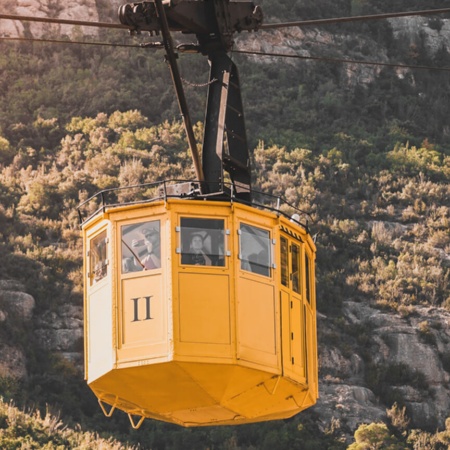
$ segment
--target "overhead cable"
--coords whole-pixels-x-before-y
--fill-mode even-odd
[[[374,20],[380,20],[384,19],[405,17],[412,16],[420,16],[450,13],[450,8],[445,8],[441,9],[437,9],[416,11],[389,13],[373,15],[357,16],[353,16],[337,18],[319,19],[282,23],[262,24],[260,29],[286,28],[290,27],[313,26],[351,22]]]
[[[450,8],[437,9],[414,11],[408,11],[371,15],[321,19],[307,20],[293,22],[265,24],[261,25],[260,29],[269,29],[308,26],[313,26],[361,21],[378,20],[411,16],[420,16],[450,13]],[[0,19],[50,23],[62,25],[88,26],[101,28],[124,29],[128,29],[131,27],[124,25],[115,23],[95,22],[64,19],[60,19],[41,17],[4,14],[0,14]]]
[[[61,25],[67,25],[84,26],[102,28],[125,29],[125,30],[130,28],[122,24],[112,23],[98,22],[84,21],[65,19],[57,19],[44,17],[28,16],[1,14],[0,15],[0,19],[3,19],[19,21],[24,21],[39,22],[56,24]]]
[[[312,60],[324,62],[351,64],[379,66],[398,68],[419,69],[437,71],[450,71],[450,67],[425,66],[394,63],[390,63],[347,59],[312,56],[305,56],[294,54],[288,54],[268,52],[263,52],[244,50],[233,50],[233,53],[259,56],[287,58],[306,60]],[[156,42],[133,44],[108,43],[100,42],[78,41],[67,40],[45,39],[24,38],[6,37],[0,37],[0,41],[10,41],[33,42],[44,43],[67,44],[116,47],[139,48],[161,48],[161,42]]]
[[[148,46],[150,44],[131,44],[115,43],[97,42],[83,41],[79,41],[56,39],[37,39],[31,38],[9,37],[0,37],[0,41],[8,41],[31,42],[45,43],[62,44],[67,44],[88,45],[95,46],[124,47],[139,48]]]
[[[263,52],[240,50],[233,50],[233,53],[245,54],[252,55],[274,57],[292,58],[296,59],[309,60],[315,60],[325,62],[339,63],[352,64],[367,65],[380,66],[404,68],[418,69],[431,70],[446,71],[450,71],[450,67],[423,66],[394,63],[375,62],[371,61],[357,60],[324,57],[306,56],[290,54],[273,53],[269,52]]]

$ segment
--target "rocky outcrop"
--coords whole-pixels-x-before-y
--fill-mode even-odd
[[[34,298],[30,295],[24,292],[24,286],[17,282],[12,280],[0,280],[0,321],[5,320],[8,316],[8,312],[16,315],[23,320],[30,320],[32,316],[35,303]]]
[[[83,350],[83,307],[66,304],[54,311],[47,311],[39,316],[34,315],[35,301],[31,294],[25,293],[24,285],[14,280],[0,280],[0,324],[7,324],[9,328],[17,330],[16,334],[27,332],[32,333],[43,350],[60,353],[64,357],[82,368]],[[14,341],[0,340],[0,377],[26,378],[27,374],[26,367],[26,349]]]
[[[9,378],[21,379],[26,378],[27,374],[26,365],[26,357],[22,349],[15,346],[8,345],[0,342],[0,377]]]
[[[67,304],[55,311],[49,311],[45,313],[37,320],[35,333],[39,343],[46,350],[53,352],[57,352],[77,365],[82,369],[83,353],[83,307]]]
[[[435,54],[442,46],[448,51],[450,51],[450,20],[437,17],[427,17],[415,16],[402,18],[390,19],[389,21],[393,30],[394,37],[398,39],[406,39],[409,44],[413,46],[419,45],[423,43],[430,53]]]
[[[65,19],[83,21],[99,21],[99,16],[96,0],[85,0],[81,2],[77,0],[6,0],[6,4],[2,4],[2,12],[6,14],[35,17],[45,17],[57,19]],[[24,21],[20,21],[0,20],[0,35],[10,37],[40,37],[44,35],[48,36],[69,35],[73,32],[74,26]],[[91,27],[82,27],[82,34],[89,35],[97,34],[98,30]]]
[[[348,302],[343,307],[343,316],[338,321],[323,316],[319,317],[319,333],[320,337],[319,356],[321,377],[320,400],[315,408],[322,420],[324,430],[338,423],[350,433],[362,424],[386,419],[386,410],[398,399],[405,405],[413,426],[432,430],[443,426],[450,410],[449,368],[450,314],[443,309],[419,307],[412,308],[402,315],[378,310],[364,303]],[[338,343],[331,342],[336,333],[341,334]]]
[[[0,280],[0,326],[6,326],[7,322],[9,327],[17,327],[25,325],[32,319],[35,302],[32,296],[24,292],[23,285],[13,280]],[[24,349],[15,342],[0,342],[0,377],[7,377],[21,379],[27,377],[26,362],[26,357]]]

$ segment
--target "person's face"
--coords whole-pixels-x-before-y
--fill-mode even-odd
[[[201,237],[199,236],[195,236],[192,238],[191,245],[192,250],[196,251],[198,252],[202,250],[203,246],[203,242]]]
[[[144,242],[147,248],[148,252],[151,252],[156,245],[158,238],[158,236],[154,233],[152,234],[147,234],[144,238]]]

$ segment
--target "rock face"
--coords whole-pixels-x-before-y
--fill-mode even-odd
[[[8,345],[6,344],[0,343],[0,377],[19,379],[23,379],[27,376],[26,363],[26,358],[23,350],[17,347]]]
[[[81,306],[79,307],[72,305],[65,305],[57,311],[48,311],[36,320],[36,336],[39,342],[45,350],[53,352],[59,352],[62,356],[71,361],[81,368],[83,361],[83,310]]]
[[[99,21],[99,16],[96,0],[86,0],[82,1],[74,0],[2,0],[2,12],[7,14],[36,17],[44,17],[58,19],[66,19],[84,21]],[[0,20],[0,35],[10,37],[40,37],[43,35],[70,35],[75,27],[67,25],[57,25],[45,23],[21,21]],[[97,34],[97,29],[90,27],[82,27],[83,34]]]
[[[34,298],[30,295],[23,292],[24,289],[22,285],[12,280],[0,280],[0,326],[5,326],[9,321],[8,325],[13,327],[25,324],[31,320],[35,304]],[[21,379],[27,377],[26,364],[26,358],[24,349],[15,342],[0,342],[0,377],[7,377]]]
[[[362,423],[368,423],[386,419],[386,410],[397,400],[406,406],[412,426],[433,430],[444,425],[445,419],[449,416],[450,404],[448,351],[450,314],[443,309],[418,307],[409,311],[406,316],[380,311],[362,303],[348,302],[344,306],[343,315],[337,322],[322,316],[319,320],[319,357],[321,376],[320,400],[315,408],[322,420],[324,429],[328,429],[337,422],[349,431],[354,430]],[[336,344],[336,333],[342,334]]]
[[[243,33],[235,37],[238,50],[255,51],[265,53],[294,55],[307,58],[329,54],[331,48],[336,59],[345,59],[389,62],[385,49],[369,37],[360,36],[355,40],[354,36],[346,34],[330,33],[323,29],[308,27],[300,28],[296,27],[255,33]],[[127,3],[127,0],[43,0],[2,0],[2,12],[16,15],[85,21],[118,22],[117,11],[120,5]],[[433,17],[410,17],[389,19],[395,38],[409,43],[411,51],[422,43],[433,55],[443,46],[450,51],[450,20]],[[79,31],[74,26],[21,21],[0,20],[0,36],[9,37],[60,37],[64,35],[71,36]],[[375,80],[381,70],[380,66],[347,63],[342,66],[342,74],[349,88],[367,85]],[[280,58],[272,57],[253,57],[262,64],[276,64]],[[98,31],[95,27],[81,27],[81,34],[86,35],[96,35]],[[397,68],[397,76],[403,79],[408,69]],[[284,58],[284,62],[288,64],[298,60]],[[304,59],[306,66],[312,60]]]
[[[30,320],[32,316],[35,303],[34,298],[30,295],[23,292],[24,288],[21,284],[11,280],[2,280],[0,283],[0,310],[3,312],[0,315],[0,322],[3,316],[5,321],[8,315],[8,311],[15,314],[25,321]]]
[[[32,334],[44,351],[58,352],[64,357],[75,363],[80,369],[82,368],[83,350],[83,312],[81,306],[65,305],[56,311],[48,311],[40,316],[34,315],[35,301],[32,296],[24,292],[24,286],[13,280],[0,280],[0,326],[5,325],[22,333],[32,330]],[[13,341],[0,341],[0,377],[10,377],[19,379],[27,377],[26,364],[26,349]]]
[[[410,45],[419,45],[422,39],[423,43],[433,55],[443,46],[448,51],[450,51],[450,21],[445,19],[415,16],[393,19],[389,20],[393,30],[395,39],[406,39]],[[420,30],[420,37],[418,31],[418,30]]]

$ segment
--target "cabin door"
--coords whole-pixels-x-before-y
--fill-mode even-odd
[[[306,366],[305,317],[305,312],[303,304],[302,286],[303,282],[302,269],[302,260],[303,244],[290,236],[281,235],[280,240],[281,262],[280,260],[281,286],[280,292],[282,331],[282,349],[283,371],[285,375],[299,382],[306,382],[307,370]]]

